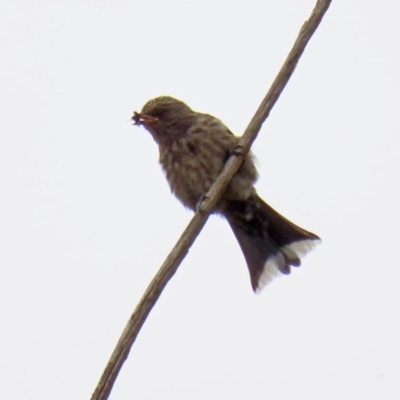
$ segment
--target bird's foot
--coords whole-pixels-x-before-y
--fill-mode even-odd
[[[199,200],[196,206],[196,210],[201,213],[204,213],[205,211],[203,206],[205,201],[206,203],[209,199],[209,197],[205,195],[203,195]]]
[[[229,156],[233,156],[232,155],[236,156],[240,156],[244,158],[244,156],[245,156],[243,147],[240,145],[235,145],[229,152]]]

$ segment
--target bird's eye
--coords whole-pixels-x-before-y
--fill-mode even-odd
[[[159,118],[163,117],[166,113],[167,110],[164,108],[157,108],[159,109],[155,109],[152,113],[152,116]]]

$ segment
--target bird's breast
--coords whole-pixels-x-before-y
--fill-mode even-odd
[[[182,203],[193,210],[195,210],[198,203],[211,186],[223,168],[224,158],[214,150],[195,140],[185,139],[171,143],[168,147],[160,148],[160,156],[159,160],[164,171],[171,190]]]

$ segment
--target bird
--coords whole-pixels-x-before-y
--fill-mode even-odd
[[[172,193],[177,197],[184,206],[195,212],[199,203],[220,174],[226,162],[239,142],[239,138],[234,135],[223,122],[211,115],[194,111],[184,102],[169,96],[160,96],[146,102],[140,112],[134,111],[132,118],[134,125],[143,126],[150,134],[159,147],[159,162],[164,172]],[[227,221],[241,249],[248,267],[252,289],[257,294],[278,276],[291,274],[291,267],[299,267],[303,257],[322,241],[318,236],[296,225],[277,212],[258,195],[254,186],[258,176],[253,154],[249,152],[212,212],[223,216]]]

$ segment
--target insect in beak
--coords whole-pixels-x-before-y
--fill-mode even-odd
[[[134,121],[134,125],[140,126],[141,125],[150,124],[158,121],[159,119],[156,117],[152,117],[152,116],[134,111],[133,115],[131,119]]]

